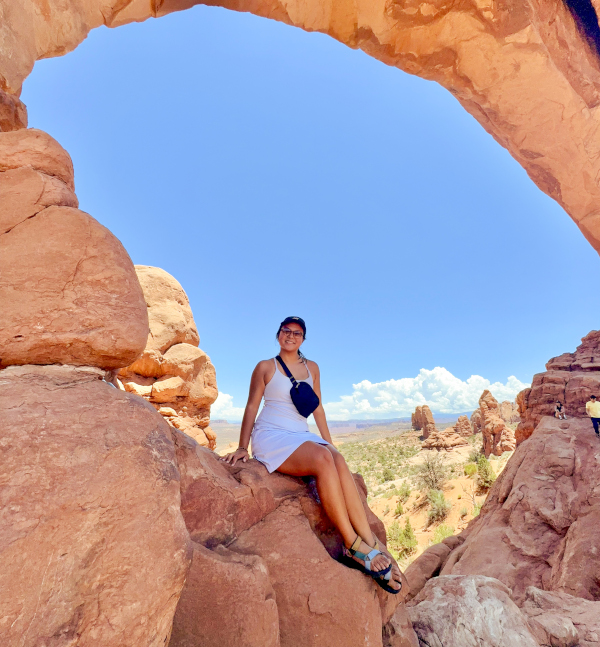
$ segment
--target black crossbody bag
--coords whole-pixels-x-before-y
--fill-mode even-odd
[[[293,403],[298,411],[303,417],[308,418],[320,404],[319,398],[309,384],[305,382],[298,382],[291,373],[279,354],[276,358],[279,362],[285,373],[292,383],[292,387],[290,391],[290,395]]]

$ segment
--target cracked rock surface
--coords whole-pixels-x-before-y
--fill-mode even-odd
[[[520,445],[492,487],[480,514],[459,537],[463,542],[446,557],[441,568],[441,574],[466,575],[480,574],[496,578],[511,589],[515,601],[521,605],[529,586],[564,593],[589,600],[600,600],[600,555],[597,530],[600,524],[600,440],[595,436],[590,419],[571,419],[564,421],[545,416],[530,438]]]
[[[0,370],[0,484],[0,633],[3,645],[14,647],[48,646],[109,647],[128,645],[163,647],[170,634],[172,619],[189,564],[189,538],[180,511],[180,483],[170,428],[151,406],[135,396],[119,391],[102,380],[105,372],[93,367],[55,366],[18,366]]]

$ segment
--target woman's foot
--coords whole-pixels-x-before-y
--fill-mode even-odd
[[[399,591],[402,586],[402,577],[401,572],[398,566],[389,553],[389,552],[385,546],[382,546],[374,535],[375,543],[374,541],[375,547],[378,551],[379,550],[388,558],[392,565],[391,573],[390,577],[388,581],[388,585],[395,590]]]
[[[373,557],[369,564],[365,564],[366,560],[361,558],[357,553],[360,553],[366,556],[375,549],[369,545],[357,535],[357,537],[353,544],[347,548],[349,555],[358,563],[364,566],[373,572],[385,571],[391,565],[391,560],[384,553],[380,552]]]

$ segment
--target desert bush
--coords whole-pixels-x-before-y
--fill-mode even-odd
[[[397,490],[397,495],[402,503],[405,503],[408,499],[410,497],[411,491],[410,485],[406,482],[403,482]]]
[[[396,507],[394,514],[395,516],[399,516],[404,514],[403,506],[401,501],[399,500]]]
[[[478,484],[480,488],[485,489],[489,489],[496,479],[496,476],[489,461],[484,457],[486,456],[481,456],[478,461],[477,465],[478,479]]]
[[[468,458],[468,462],[477,464],[479,460],[480,457],[483,456],[481,449],[474,449],[470,451]]]
[[[475,504],[473,508],[473,517],[474,517],[478,516],[481,510],[482,504],[480,503],[476,504]]]
[[[471,477],[475,475],[478,471],[478,465],[475,463],[467,463],[464,467],[464,473],[467,477]]]
[[[442,491],[435,489],[431,489],[428,494],[428,501],[430,508],[428,515],[428,525],[444,520],[449,513],[452,507],[451,503],[446,500]]]
[[[426,452],[424,458],[423,464],[419,467],[415,477],[418,485],[421,490],[441,490],[448,479],[448,469],[445,463],[445,457],[438,452]]]
[[[395,478],[394,472],[388,467],[383,468],[382,476],[383,482],[386,482],[394,480]]]
[[[460,510],[459,514],[462,519],[468,515],[468,510],[466,507],[462,507]]]
[[[440,524],[435,530],[431,542],[432,544],[436,544],[442,542],[446,538],[454,534],[454,527],[446,524]]]
[[[388,546],[399,558],[404,558],[415,552],[417,547],[417,541],[409,519],[407,518],[403,529],[397,521],[393,522],[387,530]]]

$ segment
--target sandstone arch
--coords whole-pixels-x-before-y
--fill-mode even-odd
[[[445,86],[480,123],[522,165],[538,187],[562,205],[595,249],[600,250],[600,62],[562,0],[432,0],[428,3],[415,0],[281,0],[224,0],[204,3],[275,19],[310,31],[324,32],[352,48],[358,48],[386,63]],[[13,127],[23,127],[22,109],[16,98],[36,59],[62,55],[75,48],[93,28],[104,24],[110,27],[161,16],[199,4],[196,0],[68,0],[61,4],[55,0],[0,0],[0,88],[6,92],[0,101],[0,127],[8,130],[6,114],[13,115]]]

